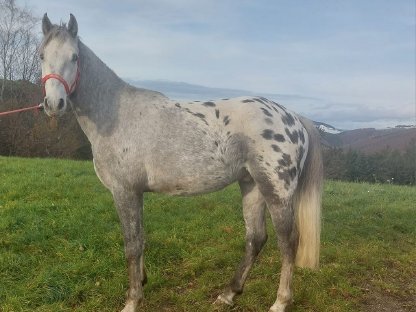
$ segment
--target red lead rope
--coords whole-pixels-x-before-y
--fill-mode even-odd
[[[33,106],[14,110],[9,111],[1,112],[0,111],[0,116],[3,116],[12,114],[26,111],[33,110],[41,110],[43,109],[43,105],[41,104],[40,104]]]

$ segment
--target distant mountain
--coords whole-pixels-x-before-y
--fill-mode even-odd
[[[416,140],[416,126],[398,126],[394,128],[381,129],[369,128],[340,131],[329,125],[319,122],[315,122],[316,127],[319,129],[322,139],[323,145],[329,147],[336,147],[346,149],[351,149],[360,151],[369,154],[382,151],[388,148],[401,151],[405,150],[412,140]]]
[[[344,131],[342,130],[336,129],[336,128],[328,124],[321,122],[317,122],[315,121],[314,123],[317,128],[322,132],[324,133],[335,134],[339,134]]]

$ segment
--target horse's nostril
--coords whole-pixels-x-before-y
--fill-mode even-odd
[[[46,97],[44,99],[44,104],[45,108],[49,108],[48,101]]]
[[[61,98],[59,101],[58,105],[58,109],[61,110],[64,106],[64,99]]]

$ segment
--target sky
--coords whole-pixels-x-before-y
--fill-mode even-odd
[[[261,95],[270,95],[287,107],[312,119],[328,123],[340,129],[371,127],[381,128],[404,124],[416,124],[415,55],[415,26],[416,12],[414,0],[351,0],[347,1],[335,0],[318,1],[298,0],[125,0],[73,0],[69,1],[41,0],[21,1],[17,4],[29,6],[39,18],[46,12],[53,23],[68,22],[70,12],[77,18],[80,38],[111,68],[122,78],[133,80],[158,80],[187,83],[215,88],[241,90]]]

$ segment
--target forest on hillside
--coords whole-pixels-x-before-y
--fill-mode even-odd
[[[404,151],[387,148],[383,151],[371,154],[367,154],[359,151],[350,149],[346,150],[339,148],[324,148],[323,152],[324,160],[325,177],[329,179],[357,182],[384,183],[408,185],[416,185],[416,139],[413,139]]]

